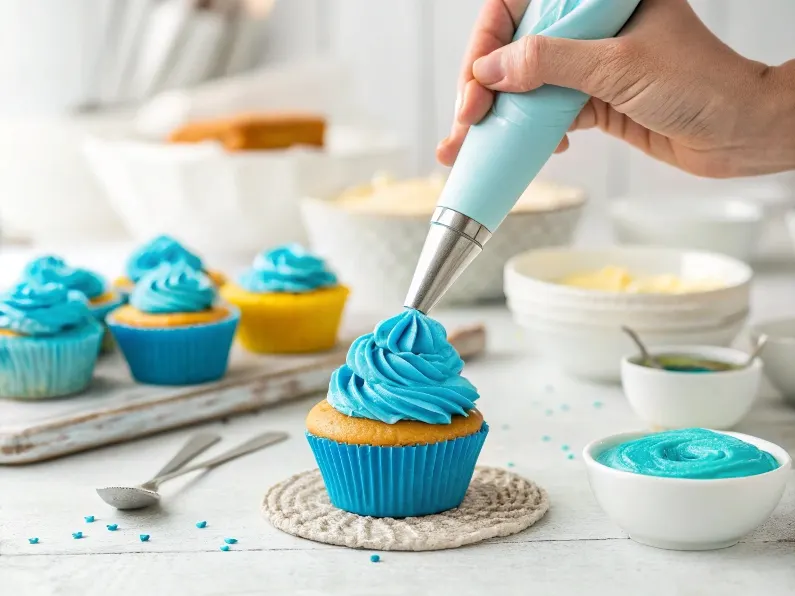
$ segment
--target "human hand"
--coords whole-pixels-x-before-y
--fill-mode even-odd
[[[510,43],[530,0],[486,0],[476,23],[462,67],[455,119],[450,136],[439,144],[436,155],[442,164],[452,165],[470,125],[479,122],[490,110],[495,92],[525,92],[547,83],[577,89],[592,96],[574,123],[571,131],[596,127],[627,142],[655,158],[697,175],[718,178],[772,173],[795,168],[795,61],[773,68],[740,56],[709,31],[685,0],[643,0],[618,38],[588,41],[529,36]],[[557,150],[566,151],[570,141],[566,135]]]

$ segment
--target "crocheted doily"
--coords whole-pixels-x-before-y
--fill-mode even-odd
[[[532,482],[505,470],[488,467],[478,467],[463,502],[458,508],[435,515],[400,519],[364,517],[342,511],[331,505],[320,473],[317,469],[300,473],[270,488],[264,497],[262,512],[277,529],[296,536],[324,543],[349,547],[379,550],[425,551],[454,548],[496,537],[503,537],[517,533],[531,526],[545,514],[549,507],[547,492]]]

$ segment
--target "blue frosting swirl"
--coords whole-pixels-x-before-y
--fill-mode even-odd
[[[183,261],[172,264],[164,263],[156,269],[146,274],[136,285],[130,298],[130,304],[142,312],[152,313],[198,312],[211,308],[216,298],[216,287],[206,274],[193,268]]]
[[[468,415],[479,395],[475,387],[460,375],[464,363],[447,338],[444,326],[416,310],[408,310],[378,324],[373,333],[360,336],[350,347],[345,364],[332,374],[327,399],[334,408],[348,416],[373,419],[392,424],[402,420],[413,420],[433,424],[449,424],[453,415]]]
[[[76,291],[70,291],[64,284],[48,283],[22,282],[3,295],[0,301],[0,327],[22,335],[31,336],[52,336],[80,328],[94,321],[83,294]]]
[[[166,235],[161,235],[142,246],[131,255],[126,264],[126,272],[129,279],[136,283],[147,273],[157,268],[164,263],[173,263],[183,262],[194,269],[203,270],[202,260],[196,255],[190,252],[176,240]]]
[[[255,259],[251,268],[244,272],[239,279],[240,286],[249,291],[258,293],[275,292],[304,293],[321,288],[334,286],[338,284],[337,276],[327,268],[324,260],[311,254],[299,245],[292,244],[278,247],[260,254]]]
[[[43,256],[28,263],[23,272],[23,281],[33,282],[37,284],[56,283],[63,284],[67,289],[81,292],[89,299],[97,298],[105,293],[105,282],[102,277],[86,269],[70,267],[63,259],[53,256]]]
[[[597,456],[597,461],[611,468],[644,475],[673,478],[698,479],[712,479],[742,477],[766,473],[779,467],[777,460],[770,454],[746,442],[731,436],[700,428],[692,428],[657,433],[611,447]]]

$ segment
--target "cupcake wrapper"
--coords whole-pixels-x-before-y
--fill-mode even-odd
[[[400,518],[434,514],[457,507],[463,500],[488,431],[488,426],[485,422],[477,433],[456,439],[432,444],[400,447],[382,447],[341,443],[307,433],[307,438],[318,464],[332,504],[340,509],[363,516]]]
[[[115,341],[127,360],[132,375],[138,382],[159,385],[191,385],[213,381],[222,378],[227,369],[230,350],[239,319],[239,313],[234,311],[225,319],[214,323],[168,328],[141,328],[118,324],[111,316],[107,322]]]
[[[77,393],[83,390],[90,384],[97,358],[103,333],[101,325],[92,321],[91,324],[82,329],[58,336],[37,338],[31,337],[0,337],[0,397],[27,400],[53,398]]]

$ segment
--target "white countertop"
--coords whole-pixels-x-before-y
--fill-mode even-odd
[[[28,467],[0,468],[0,587],[1,594],[104,596],[110,594],[182,595],[243,594],[479,595],[484,594],[635,594],[668,596],[705,594],[774,596],[795,593],[795,471],[779,507],[763,527],[729,550],[697,553],[667,552],[635,544],[603,514],[591,495],[579,451],[593,438],[639,427],[618,387],[591,385],[566,379],[522,351],[522,336],[502,306],[440,313],[439,318],[448,325],[483,320],[489,329],[489,353],[467,365],[465,372],[482,392],[480,406],[492,428],[479,463],[500,466],[513,462],[514,470],[547,488],[553,505],[544,519],[522,534],[456,550],[430,553],[381,553],[381,563],[370,563],[370,552],[325,546],[283,534],[271,527],[258,511],[265,490],[275,482],[315,464],[303,435],[303,418],[317,397],[208,426],[226,437],[215,453],[257,432],[273,428],[290,432],[290,440],[207,473],[163,485],[163,508],[134,513],[117,513],[99,501],[92,487],[145,480],[179,448],[193,430],[183,430]],[[770,439],[795,453],[795,409],[787,408],[766,384],[761,399],[737,430]],[[756,319],[795,313],[795,276],[791,270],[758,274],[752,303]],[[224,536],[240,540],[228,553],[218,551]],[[568,444],[577,458],[569,461],[561,445]],[[83,523],[85,514],[98,517],[94,525]],[[151,534],[151,542],[140,543],[138,533]],[[118,532],[106,531],[106,523],[119,523]],[[70,537],[77,530],[87,534],[81,541]],[[194,527],[199,519],[209,522],[205,530]],[[39,545],[28,545],[27,537],[40,537]]]

